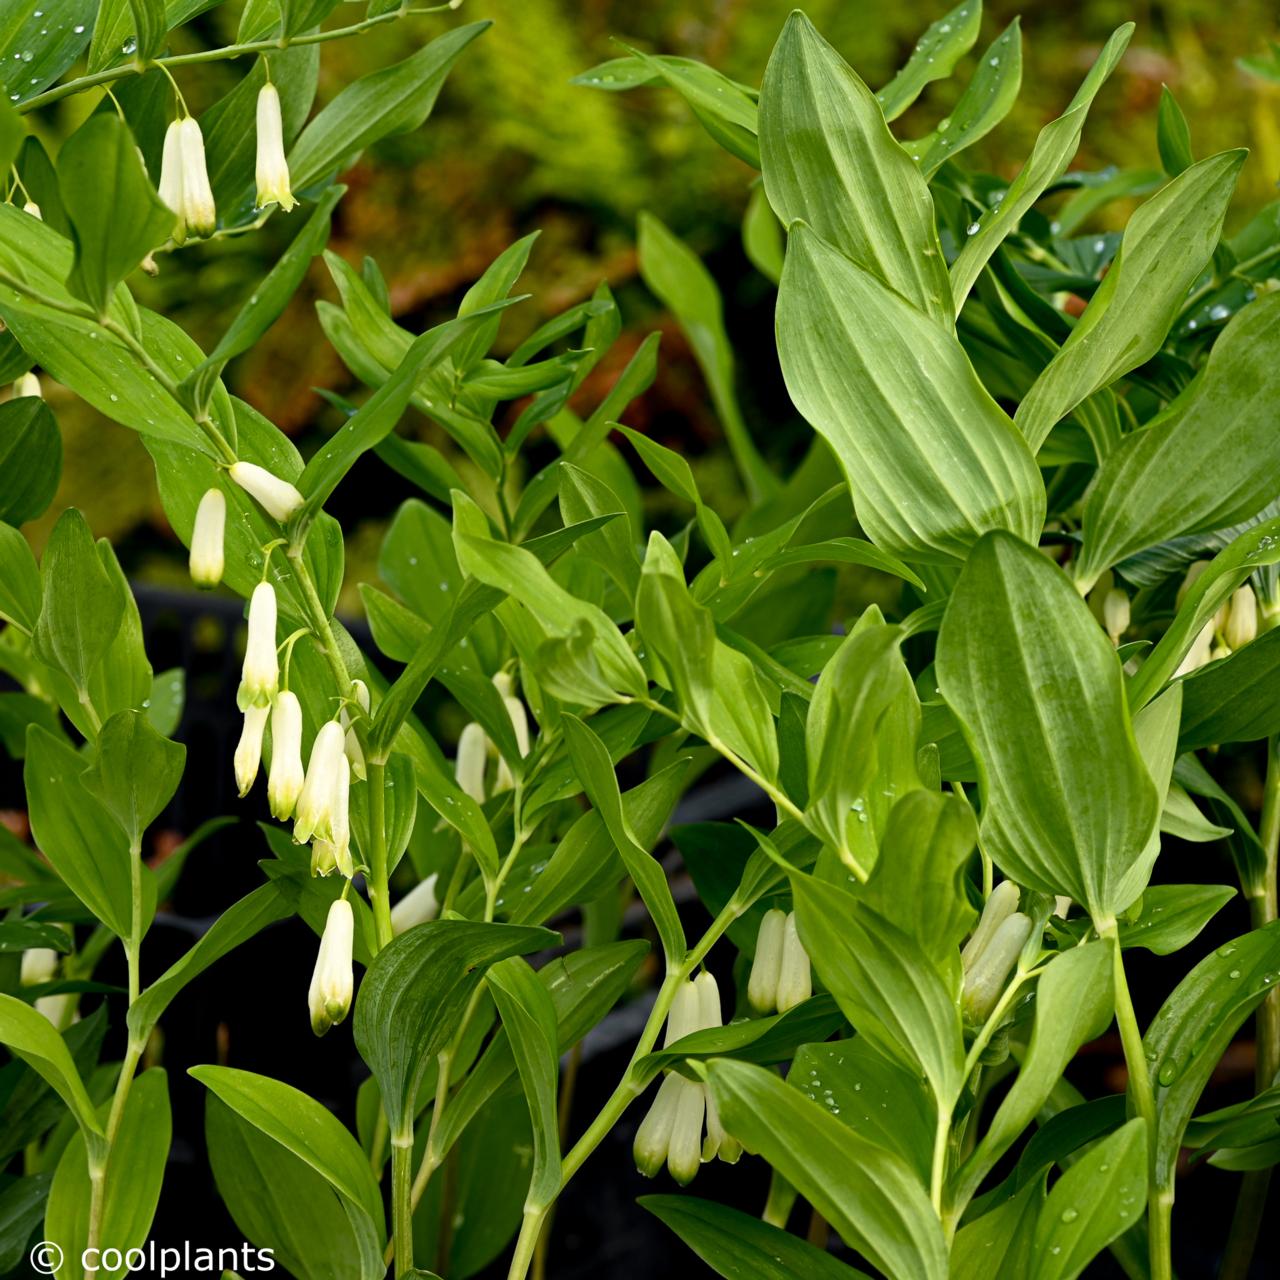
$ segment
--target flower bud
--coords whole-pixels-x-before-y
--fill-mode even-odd
[[[298,203],[291,191],[290,177],[283,144],[283,130],[280,97],[274,84],[267,82],[259,92],[256,107],[257,142],[256,160],[257,208],[263,208],[272,203],[277,203],[282,211],[288,212]]]
[[[239,795],[243,798],[253,786],[259,768],[264,731],[270,711],[269,705],[250,706],[245,710],[242,732],[234,754],[234,769]]]
[[[184,243],[186,236],[186,226],[183,214],[181,140],[182,132],[180,120],[174,119],[169,123],[164,140],[158,193],[161,199],[176,216],[173,238],[178,244]]]
[[[1103,603],[1104,627],[1114,644],[1130,626],[1130,603],[1127,594],[1118,588],[1112,588],[1106,595]]]
[[[194,118],[187,116],[180,123],[182,205],[181,214],[188,230],[199,236],[210,236],[216,228],[216,213],[213,196],[207,172],[204,143],[200,127]]]
[[[1206,665],[1211,659],[1216,627],[1214,621],[1210,620],[1202,629],[1193,642],[1174,674],[1175,677],[1185,675]]]
[[[250,462],[238,461],[229,468],[229,474],[232,480],[248,493],[266,512],[280,523],[284,523],[303,505],[304,499],[294,485],[279,478],[265,468]]]
[[[679,986],[673,999],[667,1020],[664,1043],[664,1047],[669,1047],[679,1040],[701,1028],[702,1009],[700,995],[693,981],[685,981]]]
[[[962,1009],[967,1022],[976,1026],[984,1023],[995,1009],[1017,959],[1031,932],[1033,922],[1028,915],[1013,913],[1004,919],[965,975],[962,999]]]
[[[493,683],[502,697],[512,724],[519,753],[522,758],[528,754],[530,742],[527,713],[523,703],[513,695],[513,680],[507,672],[499,672],[493,679]],[[499,756],[494,789],[494,794],[515,788],[515,779],[506,761]]]
[[[19,376],[13,384],[11,394],[14,399],[29,397],[42,398],[41,384],[38,376],[30,371]]]
[[[812,977],[809,957],[799,938],[795,912],[786,915],[776,997],[778,1013],[784,1013],[808,999],[812,994]]]
[[[286,820],[292,816],[305,781],[301,750],[303,724],[301,706],[295,694],[288,690],[282,690],[276,695],[271,712],[272,753],[268,779],[268,797],[272,815],[279,820]]]
[[[435,892],[439,874],[433,872],[413,888],[392,907],[390,912],[393,934],[398,935],[415,926],[435,919],[439,911],[439,903]]]
[[[1258,609],[1256,596],[1251,587],[1246,584],[1235,591],[1231,597],[1226,622],[1223,628],[1223,637],[1228,647],[1233,651],[1243,647],[1255,639],[1258,631]]]
[[[220,583],[224,570],[224,543],[226,504],[225,496],[219,488],[209,488],[202,497],[196,512],[191,542],[189,564],[192,581],[199,587],[210,588]]]
[[[765,913],[760,923],[757,936],[755,955],[748,982],[747,996],[750,1007],[759,1014],[771,1014],[776,1010],[779,974],[781,969],[786,913],[775,907]]]
[[[42,213],[39,205],[35,202],[28,199],[23,206],[23,211],[32,216],[38,220],[42,220]]]
[[[274,588],[270,583],[264,582],[257,585],[250,599],[248,614],[248,632],[240,686],[237,695],[237,701],[240,708],[247,711],[250,707],[268,707],[278,690],[279,670],[276,634],[277,630],[277,606]]]
[[[30,948],[22,952],[20,966],[20,985],[24,987],[41,985],[53,980],[57,973],[60,960],[59,953],[51,948]]]
[[[487,756],[487,738],[482,727],[477,722],[470,722],[464,728],[459,738],[455,764],[455,777],[459,788],[479,804],[483,804],[485,798],[485,771]]]
[[[688,1083],[674,1073],[667,1073],[662,1080],[653,1103],[638,1128],[633,1146],[633,1157],[638,1171],[646,1177],[655,1177],[666,1160],[682,1085]]]
[[[342,897],[331,903],[321,941],[308,995],[308,999],[312,1028],[316,1035],[323,1035],[334,1025],[341,1023],[347,1015],[353,997],[353,952],[354,920],[351,905]]]
[[[1018,886],[1006,879],[994,887],[983,908],[978,924],[961,953],[962,967],[966,973],[977,960],[1001,924],[1016,910],[1020,897]]]
[[[315,834],[327,840],[331,833],[331,817],[339,775],[339,760],[345,761],[343,750],[343,733],[339,722],[330,720],[321,727],[313,744],[302,788],[295,809],[294,839],[299,843],[307,843]]]
[[[1199,560],[1192,563],[1188,568],[1183,581],[1176,594],[1175,606],[1180,609],[1191,589],[1201,574],[1209,567],[1210,561],[1206,560]]]
[[[364,780],[366,773],[365,760],[358,736],[352,726],[352,718],[346,706],[342,706],[339,715],[339,720],[345,732],[344,747],[346,755],[351,767],[352,776],[359,780]],[[356,702],[364,713],[368,713],[371,704],[369,691],[365,682],[355,678],[351,683]]]

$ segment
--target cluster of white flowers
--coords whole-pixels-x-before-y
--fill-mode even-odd
[[[987,900],[976,927],[961,953],[964,976],[962,1007],[966,1022],[974,1026],[985,1023],[998,1003],[1019,955],[1031,934],[1033,923],[1030,917],[1017,911],[1021,891],[1013,882],[1005,880],[995,887]]]
[[[665,1162],[672,1177],[683,1186],[692,1180],[701,1164],[717,1157],[734,1164],[742,1153],[740,1144],[724,1132],[712,1095],[703,1083],[688,1079],[674,1071],[666,1072],[649,1111],[636,1132],[633,1153],[637,1168],[646,1176],[654,1176]],[[722,1026],[719,990],[713,975],[704,971],[695,980],[684,982],[677,991],[668,1016],[665,1041],[667,1048],[690,1033]],[[704,1118],[707,1133],[703,1137]]]
[[[1175,675],[1185,675],[1211,662],[1224,657],[1250,643],[1258,635],[1260,618],[1259,604],[1253,588],[1246,584],[1239,587],[1199,633],[1184,658]],[[1191,565],[1178,592],[1177,603],[1180,607],[1188,592],[1211,562],[1201,560]]]
[[[459,736],[455,764],[455,777],[459,788],[480,805],[489,797],[514,788],[515,780],[508,765],[478,722],[469,722]],[[500,672],[493,677],[494,685],[502,697],[512,724],[517,746],[522,757],[528,754],[530,743],[528,716],[524,705],[514,692],[514,682],[508,673]],[[490,760],[497,761],[490,786],[487,781]]]
[[[58,952],[50,948],[32,948],[23,951],[20,966],[20,985],[24,987],[41,986],[57,979],[61,959]],[[58,1030],[63,1030],[70,1022],[78,1020],[75,1013],[76,995],[69,993],[64,993],[37,997],[34,1003],[35,1010],[42,1015]]]
[[[799,938],[794,912],[787,913],[775,908],[766,912],[759,926],[754,959],[748,983],[748,1002],[754,1011],[761,1014],[784,1013],[808,999],[812,993],[811,961]]]

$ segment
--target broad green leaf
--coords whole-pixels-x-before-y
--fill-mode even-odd
[[[132,1084],[108,1158],[104,1178],[105,1192],[98,1239],[114,1252],[126,1253],[146,1245],[160,1196],[170,1147],[172,1124],[166,1072],[161,1068],[145,1070]],[[91,1188],[84,1135],[73,1134],[58,1163],[51,1186],[44,1227],[45,1238],[58,1243],[67,1259],[58,1272],[60,1280],[82,1280],[87,1273],[80,1260],[88,1243]],[[95,1273],[100,1277],[123,1278],[130,1268],[101,1266]]]
[[[127,710],[114,715],[103,726],[96,742],[97,756],[81,778],[85,786],[118,822],[133,848],[140,848],[142,835],[168,804],[180,782],[186,758],[186,747],[158,734],[143,712]]]
[[[0,80],[4,84],[6,105],[16,102],[20,104],[42,92],[60,78],[79,58],[88,44],[100,0],[11,0],[0,9]]]
[[[1125,702],[1122,671],[1112,647],[1063,572],[1031,546],[999,532],[979,542],[952,595],[938,642],[937,672],[940,691],[962,723],[979,768],[983,789],[982,842],[997,865],[1024,886],[1085,902],[1095,920],[1105,920],[1129,904],[1123,896],[1126,875],[1141,858],[1160,814],[1156,790],[1139,754]]]
[[[941,1227],[918,1177],[900,1158],[865,1139],[762,1067],[720,1059],[709,1064],[707,1079],[726,1131],[764,1158],[821,1213],[847,1243],[886,1274],[941,1280],[947,1275],[946,1249]]]
[[[513,955],[526,954],[552,945],[558,936],[544,929],[454,920],[438,920],[412,928],[379,951],[365,975],[355,1004],[354,1025],[355,1044],[378,1082],[393,1136],[412,1123],[413,1107],[424,1072],[452,1036],[473,989],[481,982],[489,965]]]
[[[1162,88],[1157,119],[1157,144],[1163,169],[1169,177],[1176,177],[1194,163],[1189,127],[1185,116],[1166,84]]]
[[[912,569],[901,561],[862,539],[849,537],[836,537],[812,544],[789,546],[766,559],[760,569],[767,573],[791,566],[819,562],[831,562],[839,564],[856,564],[896,576],[923,590],[925,584]]]
[[[39,1173],[9,1180],[0,1191],[0,1273],[14,1272],[27,1252],[28,1244],[36,1228],[43,1220],[52,1174]]]
[[[1106,275],[1068,339],[1019,405],[1014,419],[1033,451],[1037,451],[1055,424],[1088,397],[1157,354],[1192,286],[1212,257],[1245,152],[1238,150],[1220,153],[1190,167],[1140,207],[1127,224],[1121,245]]]
[[[72,941],[66,931],[56,924],[47,924],[31,919],[8,919],[0,922],[0,952],[22,951],[34,948],[47,948],[65,953],[72,950]]]
[[[798,220],[810,225],[819,237],[859,264],[866,273],[947,329],[952,321],[946,270],[934,223],[932,199],[920,170],[890,134],[876,97],[799,11],[791,13],[771,56],[762,86],[760,102],[760,145],[765,188],[774,211],[786,228]]]
[[[932,133],[905,145],[908,153],[916,159],[924,176],[930,178],[960,151],[981,139],[1006,116],[1016,100],[1021,85],[1022,67],[1020,22],[1016,17],[980,57],[976,70],[961,96],[949,114]]]
[[[1274,356],[1274,334],[1280,319],[1280,296],[1268,296],[1240,311],[1223,330],[1200,373],[1167,408],[1141,429],[1130,433],[1100,466],[1085,504],[1083,522],[1084,544],[1076,577],[1090,584],[1107,568],[1133,554],[1174,537],[1223,529],[1259,514],[1276,495],[1268,478],[1280,465],[1280,447],[1271,428],[1270,408],[1280,393],[1280,375]]]
[[[28,634],[34,633],[41,610],[42,594],[40,573],[29,544],[24,536],[9,524],[0,523],[0,616]]]
[[[62,443],[56,420],[43,400],[35,396],[23,396],[0,405],[0,521],[12,526],[18,526],[43,514],[54,498],[62,472]]]
[[[565,741],[582,786],[605,825],[622,860],[654,922],[663,946],[668,965],[679,963],[685,955],[686,945],[684,933],[663,868],[638,841],[628,820],[607,748],[587,724],[572,715],[565,715],[562,722]]]
[[[641,212],[638,223],[639,272],[652,293],[673,312],[687,336],[709,388],[731,452],[750,498],[753,504],[778,491],[779,484],[762,459],[744,422],[734,389],[735,369],[733,352],[724,327],[723,306],[719,288],[701,260],[654,215]],[[699,501],[686,493],[688,500]]]
[[[610,575],[628,600],[633,600],[639,584],[640,568],[632,522],[622,501],[604,480],[584,469],[569,463],[561,463],[559,479],[559,506],[561,516],[566,526],[607,514],[618,513],[619,518],[601,527],[600,531],[577,543],[579,553],[595,561]]]
[[[381,1195],[366,1158],[357,1143],[339,1120],[322,1104],[284,1082],[247,1071],[222,1066],[204,1065],[190,1068],[189,1073],[247,1122],[303,1161],[343,1197],[362,1210],[381,1233],[384,1219]]]
[[[1172,954],[1193,941],[1208,923],[1236,894],[1236,890],[1228,886],[1195,884],[1181,885],[1149,885],[1142,894],[1140,915],[1134,920],[1123,919],[1119,924],[1119,938],[1123,948],[1140,947],[1159,955]]]
[[[767,199],[762,183],[756,183],[752,187],[742,226],[743,248],[753,265],[768,279],[776,285],[780,280],[783,267],[785,247],[783,230]]]
[[[1090,105],[1122,56],[1135,27],[1127,22],[1112,34],[1062,116],[1050,122],[1039,132],[1031,154],[999,203],[977,221],[949,272],[954,309],[958,313],[987,261],[1046,190],[1065,172],[1077,149]]]
[[[1197,670],[1181,681],[1183,704],[1178,744],[1180,752],[1217,744],[1258,741],[1280,731],[1280,629],[1272,629],[1223,660]]]
[[[0,1042],[16,1057],[24,1061],[50,1084],[70,1109],[83,1131],[100,1138],[102,1132],[93,1106],[65,1041],[42,1014],[26,1003],[6,994],[0,993]]]
[[[1112,959],[1108,942],[1096,941],[1064,952],[1048,963],[1037,982],[1034,1023],[1028,1050],[1020,1065],[1015,1082],[1005,1096],[973,1152],[954,1177],[952,1203],[962,1210],[1001,1158],[1036,1117],[1080,1047],[1104,1033],[1113,1015]]]
[[[275,882],[260,886],[223,912],[194,945],[162,974],[147,986],[129,1009],[128,1024],[130,1035],[135,1042],[144,1044],[164,1011],[182,988],[222,957],[269,925],[292,914],[292,906]]]
[[[1215,824],[1202,814],[1195,802],[1184,788],[1177,783],[1171,783],[1159,824],[1161,831],[1177,838],[1195,843],[1211,842],[1232,835],[1232,828]]]
[[[838,252],[803,225],[792,230],[779,294],[777,328],[782,370],[793,402],[837,454],[853,496],[859,522],[880,549],[910,560],[946,563],[964,559],[973,543],[989,529],[1007,529],[1030,541],[1038,538],[1045,512],[1044,488],[1033,457],[1011,422],[983,387],[956,336],[908,304],[872,274]],[[856,417],[848,414],[851,403],[860,406]]]
[[[875,95],[886,121],[893,121],[910,106],[929,83],[950,76],[959,60],[973,47],[979,33],[982,15],[982,0],[966,0],[930,25],[916,43],[907,62],[887,85]]]
[[[921,952],[913,940],[896,925],[864,905],[843,887],[793,872],[791,882],[800,936],[816,972],[859,1034],[866,1036],[879,1051],[910,1067],[918,1067],[927,1078],[941,1107],[952,1107],[963,1084],[963,1048],[958,1000],[960,983],[959,956],[955,952],[941,968]]]
[[[307,125],[289,153],[288,162],[294,190],[302,190],[332,176],[352,162],[367,147],[381,138],[416,129],[425,121],[454,62],[466,46],[491,24],[485,21],[451,29],[403,61],[378,70],[350,83]]]
[[[123,620],[124,604],[118,584],[105,569],[83,514],[71,507],[58,518],[42,557],[43,601],[33,635],[33,647],[38,657],[66,675],[82,698],[87,695],[90,678],[103,659]]]
[[[497,337],[501,320],[501,311],[492,309],[507,299],[526,266],[530,253],[539,233],[534,232],[517,241],[501,253],[467,291],[458,307],[458,319],[481,312],[487,317],[483,324],[470,330],[456,358],[457,367],[464,370],[471,369],[488,351]]]
[[[91,116],[64,144],[57,159],[63,206],[72,224],[76,253],[68,287],[100,316],[106,316],[116,285],[135,268],[151,250],[166,240],[173,231],[174,214],[159,198],[147,175],[129,126],[113,113],[105,112]]]
[[[131,895],[131,856],[127,839],[110,813],[99,803],[80,780],[85,761],[73,749],[34,723],[28,731],[24,779],[34,840],[67,886],[96,917],[122,939],[133,934]],[[154,885],[154,874],[144,867],[142,871],[144,885]],[[154,906],[154,886],[150,899]]]
[[[491,966],[486,979],[510,1043],[530,1113],[533,1142],[533,1165],[524,1211],[536,1211],[549,1205],[555,1198],[561,1186],[560,1144],[557,1114],[558,1050],[557,1016],[552,997],[525,961],[515,956]]]
[[[957,1233],[951,1247],[950,1280],[1021,1280],[1033,1272],[1036,1224],[1046,1195],[1041,1179],[1026,1184],[1011,1197],[984,1214],[965,1223]]]
[[[865,1280],[865,1273],[856,1271],[810,1243],[760,1219],[716,1202],[685,1195],[641,1196],[636,1202],[661,1220],[706,1264],[727,1280],[857,1280]]]
[[[1274,988],[1280,968],[1280,923],[1273,923],[1228,942],[1203,959],[1174,990],[1152,1022],[1143,1039],[1155,1093],[1157,1124],[1152,1161],[1154,1186],[1172,1198],[1177,1158],[1186,1125],[1221,1056],[1247,1017]]]
[[[1280,517],[1255,526],[1243,532],[1218,553],[1190,587],[1173,621],[1126,686],[1127,697],[1131,710],[1136,711],[1154,698],[1174,674],[1199,633],[1236,589],[1244,583],[1255,569],[1280,562]]]
[[[1034,1252],[1037,1280],[1073,1280],[1108,1245],[1140,1220],[1146,1207],[1148,1134],[1145,1119],[1135,1117],[1113,1134],[1100,1141],[1056,1181],[1041,1210],[1036,1228]]]

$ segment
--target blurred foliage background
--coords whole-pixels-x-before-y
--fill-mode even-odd
[[[582,392],[592,404],[648,331],[663,331],[660,377],[628,421],[689,456],[708,499],[732,516],[737,485],[697,368],[680,331],[638,282],[634,247],[636,214],[651,209],[704,256],[723,289],[745,413],[766,455],[782,463],[807,436],[782,391],[772,339],[772,288],[748,265],[739,240],[751,172],[712,143],[676,94],[656,88],[610,95],[570,84],[571,77],[620,52],[614,39],[649,50],[700,58],[742,81],[757,85],[790,0],[469,0],[460,14],[413,18],[323,48],[320,95],[325,101],[357,76],[408,55],[451,22],[491,17],[495,25],[461,58],[424,128],[383,143],[348,174],[331,247],[355,261],[372,254],[389,282],[393,312],[416,331],[451,315],[463,290],[510,241],[536,228],[542,233],[521,289],[533,296],[506,319],[502,346],[508,350],[541,321],[585,297],[605,278],[619,297],[628,330]],[[1197,156],[1244,144],[1251,148],[1229,231],[1274,197],[1280,169],[1280,86],[1241,70],[1237,58],[1263,53],[1280,32],[1275,0],[997,0],[987,5],[980,42],[952,79],[932,86],[895,128],[901,138],[924,134],[947,113],[986,44],[1021,13],[1025,72],[1019,101],[1010,116],[966,158],[1006,178],[1015,175],[1042,125],[1061,111],[1108,33],[1128,18],[1138,27],[1123,63],[1092,110],[1075,168],[1158,167],[1154,117],[1162,84],[1169,84],[1188,117]],[[135,437],[51,385],[46,393],[63,426],[67,460],[58,501],[31,533],[38,545],[64,506],[81,506],[96,532],[116,541],[128,571],[159,582],[185,583],[182,549],[165,525],[148,459]],[[340,423],[315,388],[347,393],[354,383],[319,331],[313,302],[334,292],[319,260],[290,309],[260,346],[230,369],[231,388],[273,419],[307,452]],[[261,232],[162,256],[158,279],[137,281],[139,294],[209,345],[306,215],[274,216]],[[809,0],[807,13],[874,88],[891,77],[925,26],[945,12],[945,0],[889,5],[876,0]],[[357,583],[373,576],[380,533],[408,488],[370,456],[339,510],[348,538],[347,610],[358,611]],[[242,60],[187,67],[181,87],[197,114],[227,92],[250,65]],[[241,5],[223,4],[178,33],[177,50],[233,42]],[[35,126],[53,148],[95,103],[92,94],[64,101]],[[422,420],[404,426],[448,451],[448,438]],[[1120,225],[1129,210],[1122,203],[1106,209],[1105,224]],[[649,495],[658,520],[667,496]]]

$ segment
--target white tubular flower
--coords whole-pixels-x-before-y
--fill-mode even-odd
[[[1189,566],[1182,583],[1177,591],[1175,603],[1176,608],[1180,608],[1189,592],[1201,574],[1208,568],[1210,561],[1206,560],[1199,560],[1194,562]]]
[[[994,1011],[1020,953],[1030,935],[1033,923],[1030,917],[1021,913],[1013,913],[1003,920],[965,975],[961,1007],[967,1022],[975,1025],[984,1023]]]
[[[276,696],[271,711],[272,754],[268,778],[268,797],[272,815],[279,820],[286,820],[292,816],[305,781],[301,750],[303,721],[300,704],[295,694],[288,690],[282,690]]]
[[[210,236],[216,228],[216,210],[207,171],[203,136],[196,120],[188,115],[180,123],[181,189],[181,215],[188,231],[200,236]]]
[[[23,951],[20,964],[20,985],[24,987],[40,985],[53,980],[57,972],[60,959],[58,951],[50,948],[32,948]]]
[[[749,977],[747,995],[749,1004],[753,1011],[762,1015],[773,1013],[777,1007],[778,985],[781,969],[786,913],[775,907],[766,912],[761,920],[757,935],[755,955]]]
[[[30,371],[19,376],[12,385],[12,397],[15,399],[29,397],[42,398],[41,384],[38,376]]]
[[[439,911],[439,904],[436,894],[438,873],[432,873],[413,888],[392,907],[390,912],[393,934],[398,935],[417,925],[435,919]]]
[[[459,738],[455,764],[455,776],[458,787],[479,804],[483,804],[485,799],[485,770],[487,758],[487,738],[482,727],[477,722],[470,722],[464,728]]]
[[[202,497],[197,509],[190,548],[189,567],[192,580],[199,587],[210,588],[220,583],[224,570],[224,546],[226,503],[224,492],[217,488],[209,488]]]
[[[250,706],[245,710],[242,732],[234,754],[234,770],[239,794],[243,799],[252,787],[259,769],[264,731],[270,711],[269,705]]]
[[[180,120],[174,119],[168,126],[164,140],[158,193],[161,199],[175,215],[174,240],[181,245],[186,239],[186,225],[183,211],[181,141],[182,129]]]
[[[345,761],[343,750],[343,732],[338,721],[330,721],[321,727],[313,744],[302,789],[295,810],[294,840],[299,843],[307,843],[315,834],[327,840],[331,833],[331,817],[338,780],[339,760]]]
[[[967,974],[999,927],[1017,908],[1020,897],[1020,889],[1011,881],[1005,880],[994,887],[983,908],[978,924],[961,952],[962,967]]]
[[[527,713],[523,703],[513,694],[513,680],[507,672],[501,672],[493,677],[493,683],[502,697],[512,723],[518,749],[522,758],[528,754],[530,743]],[[494,790],[495,794],[507,790],[514,789],[515,779],[506,761],[499,757]]]
[[[364,780],[366,776],[365,760],[358,736],[352,726],[352,717],[344,705],[339,712],[339,720],[345,732],[345,752],[351,767],[352,776],[359,780]],[[354,679],[351,683],[356,700],[363,712],[368,713],[371,704],[368,686],[361,679]]]
[[[251,707],[267,708],[278,691],[279,681],[279,669],[277,647],[277,606],[274,588],[269,582],[258,583],[250,599],[248,614],[248,634],[237,701],[240,709],[246,711]]]
[[[1104,626],[1113,643],[1117,642],[1129,626],[1131,613],[1129,598],[1123,590],[1113,588],[1107,592],[1103,602],[1103,616]]]
[[[1216,624],[1214,620],[1210,620],[1202,629],[1194,641],[1174,674],[1175,677],[1185,675],[1204,666],[1211,660],[1214,641]]]
[[[1227,646],[1233,651],[1243,647],[1255,639],[1258,632],[1258,606],[1256,597],[1252,588],[1246,584],[1235,591],[1230,600],[1226,622],[1223,628],[1223,637]]]
[[[353,994],[353,952],[354,920],[351,905],[340,897],[330,906],[308,994],[308,999],[312,1029],[319,1037],[344,1020],[349,1010]]]
[[[341,874],[350,880],[354,875],[354,867],[350,845],[349,806],[350,766],[345,754],[340,754],[334,763],[334,774],[328,838],[333,842],[335,863]]]
[[[290,177],[284,150],[281,107],[279,95],[274,84],[267,82],[259,92],[256,107],[257,142],[256,161],[257,207],[262,208],[272,203],[277,203],[282,211],[288,212],[298,203],[291,191]]]
[[[779,1013],[784,1013],[810,998],[812,994],[812,977],[810,959],[799,937],[795,913],[791,912],[786,916],[784,929],[782,950],[776,994],[776,1004]]]
[[[294,485],[279,478],[265,468],[250,462],[238,461],[229,468],[229,474],[232,480],[249,494],[268,514],[281,523],[285,523],[303,504],[304,498]]]

